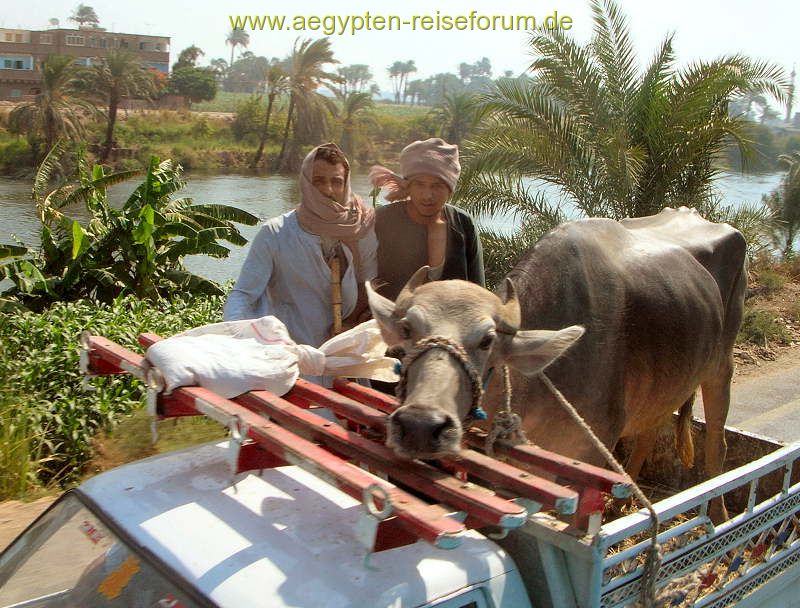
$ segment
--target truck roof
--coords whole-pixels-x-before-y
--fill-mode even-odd
[[[517,578],[515,562],[500,548],[477,531],[467,531],[462,544],[453,550],[438,549],[423,541],[373,554],[365,564],[366,547],[358,541],[356,527],[365,510],[362,504],[336,488],[296,466],[285,466],[240,474],[233,478],[227,461],[227,441],[157,456],[106,472],[85,482],[79,489],[134,540],[175,569],[206,596],[221,606],[375,606],[419,606],[507,572]]]

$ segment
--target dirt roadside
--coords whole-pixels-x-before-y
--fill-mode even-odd
[[[54,495],[40,498],[31,502],[9,501],[0,503],[0,550],[3,549],[49,506],[58,497]]]

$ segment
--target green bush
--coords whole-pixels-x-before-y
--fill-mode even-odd
[[[202,117],[194,121],[189,131],[192,136],[201,139],[208,139],[214,132],[214,131],[207,118]]]
[[[767,346],[770,342],[787,345],[791,342],[791,336],[784,324],[779,321],[773,313],[764,310],[746,309],[737,339],[739,343],[747,342],[763,346]]]
[[[34,163],[34,154],[28,142],[23,139],[12,139],[12,140],[0,143],[0,174],[6,175],[18,173],[22,167],[33,167]]]
[[[221,321],[224,298],[220,295],[190,299],[181,297],[145,303],[132,297],[119,298],[110,305],[82,301],[56,304],[39,314],[30,312],[0,313],[0,386],[13,387],[13,396],[5,400],[22,413],[29,426],[10,434],[17,444],[29,442],[33,472],[24,472],[26,477],[35,476],[43,484],[74,480],[91,455],[92,440],[98,430],[108,428],[121,416],[140,406],[145,392],[139,380],[124,376],[101,377],[91,380],[92,392],[84,392],[79,367],[78,337],[83,330],[106,337],[132,350],[140,351],[136,339],[139,333],[149,331],[167,336],[189,328]],[[0,408],[3,425],[0,441],[8,442],[7,410]],[[16,483],[3,479],[4,485],[18,487],[25,482],[16,479]]]
[[[223,91],[220,90],[212,101],[205,101],[193,104],[192,109],[197,112],[226,112],[231,113],[236,111],[237,106],[251,97],[250,93]]]
[[[790,307],[787,313],[788,318],[792,321],[796,323],[800,323],[800,302],[794,302]]]
[[[134,158],[123,158],[116,162],[115,167],[116,171],[138,171],[144,168],[143,163],[138,160]]]
[[[758,281],[765,295],[771,295],[781,290],[785,286],[786,279],[783,275],[771,269],[765,269],[758,273]]]
[[[265,112],[261,97],[252,96],[245,101],[238,104],[236,110],[236,116],[230,127],[234,138],[238,141],[244,140],[254,145],[258,143],[258,137],[263,127]]]

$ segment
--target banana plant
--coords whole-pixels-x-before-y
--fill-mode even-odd
[[[168,159],[151,158],[146,171],[109,172],[101,165],[89,166],[82,150],[78,150],[75,179],[49,191],[48,184],[61,156],[66,152],[66,144],[58,142],[37,170],[32,195],[40,222],[40,248],[32,248],[21,245],[0,245],[0,278],[8,278],[12,284],[0,297],[0,309],[22,306],[39,309],[55,301],[68,301],[85,298],[108,302],[120,295],[131,294],[147,299],[159,298],[178,290],[184,293],[222,294],[219,284],[186,271],[183,260],[186,255],[207,255],[226,258],[230,250],[218,241],[240,246],[247,242],[236,227],[236,223],[254,225],[258,221],[255,216],[232,206],[213,204],[194,204],[191,198],[175,196],[185,185],[181,167]],[[108,187],[143,174],[144,179],[119,210],[111,206],[108,199]],[[79,204],[85,207],[90,221],[82,223],[69,216],[69,209]]]

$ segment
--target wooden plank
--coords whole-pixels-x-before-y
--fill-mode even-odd
[[[577,492],[525,471],[471,450],[463,450],[457,459],[445,461],[444,464],[463,469],[467,473],[515,495],[533,500],[548,508],[552,508],[563,514],[574,514],[578,508],[579,497]],[[386,415],[378,412],[369,407],[321,387],[299,379],[296,387],[285,396],[290,402],[303,407],[313,404],[328,407],[338,415],[385,433]],[[360,388],[350,392],[360,398],[364,394],[360,389],[365,387],[351,383]]]
[[[335,378],[333,387],[338,393],[365,404],[385,413],[391,413],[399,407],[399,401],[394,397],[344,378]]]
[[[609,470],[584,463],[532,445],[512,446],[498,442],[495,446],[495,451],[524,464],[529,464],[579,484],[592,487],[620,498],[628,497],[632,490],[630,480],[626,477]],[[334,388],[343,395],[370,405],[384,412],[391,412],[399,407],[398,399],[344,379],[335,379]],[[465,434],[466,442],[474,448],[484,448],[486,433],[478,429],[470,429]]]
[[[103,337],[93,335],[88,337],[89,347],[89,365],[91,372],[96,375],[102,375],[118,373],[129,373],[143,380],[149,366],[144,357]]]
[[[379,430],[385,431],[385,415],[366,405],[325,388],[299,378],[295,385],[283,398],[290,402],[303,407],[307,407],[312,404],[328,408],[340,415],[360,425]]]
[[[256,411],[267,415],[292,431],[321,443],[334,450],[388,473],[394,478],[433,499],[465,512],[481,520],[484,525],[495,525],[503,527],[517,527],[523,524],[528,516],[526,510],[518,504],[489,493],[484,489],[464,482],[426,463],[399,459],[390,448],[367,439],[309,411],[265,391],[253,391],[239,396],[234,401]]]

